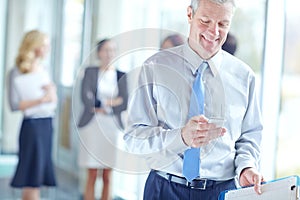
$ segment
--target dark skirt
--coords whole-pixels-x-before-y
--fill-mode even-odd
[[[39,118],[35,119],[24,119],[21,128],[19,138],[19,152],[18,156],[19,158],[18,163],[15,174],[12,180],[11,185],[13,187],[21,188],[22,187],[30,187],[51,186],[56,186],[56,182],[52,160],[52,137],[53,133],[52,118]]]

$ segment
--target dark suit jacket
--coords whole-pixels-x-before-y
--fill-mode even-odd
[[[81,127],[85,126],[92,119],[95,114],[93,111],[95,107],[101,107],[101,101],[100,101],[96,98],[97,90],[98,77],[99,67],[92,66],[94,67],[88,67],[85,69],[85,73],[82,81],[81,90],[81,98],[84,105],[84,109],[79,121],[78,126]],[[121,121],[121,115],[120,117],[121,112],[127,109],[128,93],[127,86],[127,82],[126,78],[125,73],[122,72],[117,70],[118,89],[119,91],[118,96],[122,97],[123,98],[123,102],[120,106],[113,107],[113,112],[115,116],[117,121],[122,128],[124,126],[123,125]]]

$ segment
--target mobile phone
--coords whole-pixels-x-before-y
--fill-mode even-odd
[[[221,118],[217,118],[213,117],[211,118],[209,118],[208,123],[212,123],[216,125],[218,127],[223,127],[225,122],[225,119]]]

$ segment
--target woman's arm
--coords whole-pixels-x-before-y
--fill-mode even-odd
[[[123,98],[119,96],[117,97],[106,101],[105,105],[109,106],[110,107],[115,107],[121,105],[123,102]]]
[[[38,105],[44,103],[52,102],[56,102],[57,101],[56,86],[52,83],[49,84],[44,86],[43,89],[45,91],[45,95],[40,98],[32,100],[23,100],[19,102],[19,109],[23,111],[27,109]]]
[[[10,107],[11,111],[15,111],[20,110],[19,107],[19,97],[15,87],[13,83],[14,79],[19,73],[18,69],[15,67],[10,70],[8,76],[7,83],[8,89],[7,87],[8,95],[8,100]]]
[[[92,112],[95,108],[96,95],[96,91],[94,91],[94,84],[97,84],[94,79],[95,74],[93,73],[98,72],[93,68],[86,68],[82,82],[81,89],[81,98],[82,102],[87,110],[89,110]],[[96,107],[101,107],[101,103],[99,100],[98,104],[100,104]]]

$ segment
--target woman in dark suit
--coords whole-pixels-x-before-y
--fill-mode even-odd
[[[110,145],[115,142],[110,142],[106,139],[111,138],[115,141],[115,136],[119,133],[122,126],[121,112],[125,110],[127,106],[127,82],[124,73],[114,68],[111,64],[112,61],[115,56],[116,48],[115,43],[109,39],[104,39],[97,44],[97,55],[100,61],[100,66],[91,66],[86,68],[82,82],[81,95],[82,101],[84,105],[84,110],[81,116],[78,124],[81,143],[79,151],[79,166],[89,169],[84,194],[84,200],[95,199],[94,190],[95,182],[97,177],[98,169],[102,169],[102,175],[103,185],[101,199],[110,199],[111,197],[110,193],[111,169],[111,164],[115,158],[115,151],[116,147]]]

